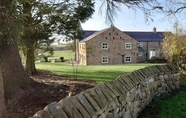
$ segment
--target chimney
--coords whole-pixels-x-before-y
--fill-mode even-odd
[[[154,27],[153,30],[154,33],[156,33],[156,27]]]

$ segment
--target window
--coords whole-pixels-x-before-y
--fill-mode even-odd
[[[108,50],[108,43],[107,42],[103,42],[101,45],[102,50]]]
[[[138,56],[142,56],[143,54],[142,50],[141,52],[140,50],[138,53]]]
[[[82,44],[82,49],[85,49],[85,44]]]
[[[148,59],[150,59],[155,56],[156,56],[157,51],[155,50],[157,49],[150,49],[150,56],[149,54],[150,58]]]
[[[139,45],[139,47],[143,47],[143,43],[140,42]]]
[[[132,47],[131,43],[125,43],[125,49],[131,49]]]
[[[125,62],[131,62],[131,56],[125,56]]]
[[[102,63],[108,63],[108,57],[107,56],[103,56],[102,59]]]

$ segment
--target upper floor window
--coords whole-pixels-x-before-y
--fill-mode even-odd
[[[125,43],[125,49],[131,49],[132,48],[132,44],[129,42],[127,43]]]
[[[139,47],[143,47],[143,43],[140,42],[139,45]]]
[[[102,50],[108,50],[108,46],[109,47],[107,42],[102,42],[101,45]]]
[[[102,59],[102,63],[108,63],[108,56],[103,56]]]

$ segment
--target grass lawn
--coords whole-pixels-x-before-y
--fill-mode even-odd
[[[94,80],[98,82],[102,82],[109,81],[115,79],[120,75],[123,74],[127,74],[135,70],[137,70],[144,67],[154,65],[152,64],[133,64],[115,65],[105,65],[87,66],[72,66],[66,62],[56,62],[58,63],[42,62],[43,63],[36,62],[36,68],[38,69],[50,71],[53,73],[66,76],[73,78],[75,78],[77,74],[77,76],[77,78],[89,79]],[[75,76],[75,70],[77,70],[77,73]]]
[[[36,62],[36,68],[38,69],[50,71],[53,73],[66,76],[73,78],[77,78],[88,79],[94,80],[98,82],[103,82],[112,80],[122,74],[127,74],[135,70],[137,70],[144,67],[153,65],[155,64],[133,64],[115,65],[105,65],[87,66],[72,66],[67,62],[59,62],[55,63],[45,62]],[[54,55],[52,57],[48,57],[48,59],[58,59],[62,56],[63,56],[65,60],[75,59],[74,58],[74,52],[73,52],[70,50],[64,50],[62,51],[54,51]],[[75,73],[76,72],[78,73]]]

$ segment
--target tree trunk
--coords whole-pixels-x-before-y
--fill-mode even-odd
[[[10,100],[14,100],[19,99],[24,92],[28,86],[27,85],[31,80],[24,70],[22,65],[21,62],[16,39],[17,38],[16,25],[14,21],[14,15],[15,9],[14,9],[12,0],[0,0],[0,27],[0,76],[0,118],[5,118],[5,112],[6,114],[5,106],[5,102],[9,101]]]
[[[34,49],[33,48],[29,48],[28,50],[27,48],[26,57],[26,68],[27,74],[32,75],[36,74],[37,73],[36,70],[35,66],[35,62]]]
[[[0,73],[0,118],[5,118],[6,116],[5,117],[6,113],[5,101],[4,94],[4,89],[3,80],[1,72]]]
[[[23,29],[24,36],[21,38],[23,38],[24,46],[26,46],[25,55],[26,53],[26,62],[25,66],[27,74],[32,75],[36,74],[35,62],[35,58],[34,53],[35,49],[34,47],[35,41],[33,34],[34,36],[33,30],[34,32],[33,25],[33,20],[31,12],[32,12],[32,4],[31,4],[34,0],[32,1],[28,1],[23,4],[23,14],[26,14],[24,21],[23,27],[24,25],[24,31]]]
[[[16,41],[9,44],[6,43],[0,46],[0,56],[1,54],[0,61],[0,71],[2,76],[1,79],[3,79],[4,84],[5,98],[6,102],[9,100],[14,100],[19,99],[24,92],[28,86],[28,83],[32,81],[31,80],[24,70],[22,65],[21,62],[20,56],[18,50],[17,43]]]

